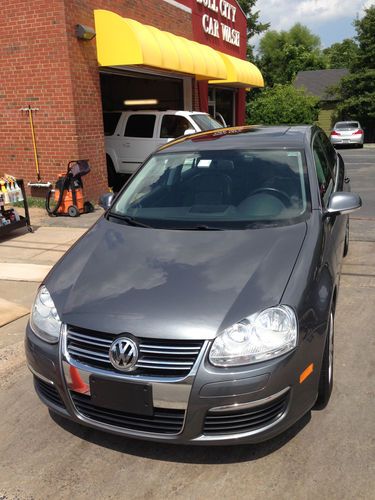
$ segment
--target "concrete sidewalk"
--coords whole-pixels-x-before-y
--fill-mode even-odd
[[[68,216],[50,217],[44,208],[31,207],[29,208],[31,224],[34,228],[38,227],[67,228],[90,228],[104,212],[100,207],[95,207],[94,212],[86,214],[73,218]]]
[[[85,233],[87,229],[83,228],[47,227],[34,227],[34,233],[29,233],[22,229],[16,231],[10,235],[10,237],[0,239],[0,263],[15,263],[20,264],[52,266],[70,247],[77,239]],[[26,272],[23,277],[20,273],[19,281],[39,281],[39,279],[31,279]],[[0,279],[8,279],[1,276],[3,266],[1,266],[0,273]]]
[[[10,237],[0,239],[0,287],[1,291],[0,302],[0,348],[2,347],[4,338],[8,338],[8,331],[13,329],[12,323],[28,315],[37,288],[51,268],[79,237],[86,232],[86,228],[40,227],[35,229],[35,233],[25,233],[25,229],[16,230]]]

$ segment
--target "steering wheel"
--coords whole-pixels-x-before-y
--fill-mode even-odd
[[[251,193],[251,196],[257,194],[264,192],[271,194],[278,198],[286,207],[290,207],[291,205],[291,201],[289,196],[285,192],[275,188],[269,187],[263,187],[257,189]]]

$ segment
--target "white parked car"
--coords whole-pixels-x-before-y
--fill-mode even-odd
[[[362,148],[364,143],[364,132],[359,122],[357,121],[342,121],[335,124],[330,136],[330,140],[332,145],[336,146],[341,145],[348,145],[352,144]]]
[[[199,112],[167,110],[169,111],[142,110],[140,111],[108,112],[104,113],[105,148],[106,150],[109,186],[113,186],[117,180],[118,174],[133,174],[149,155],[159,147],[177,137],[198,132],[221,128],[221,124],[206,113]]]

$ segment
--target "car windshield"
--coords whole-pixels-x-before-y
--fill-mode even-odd
[[[303,152],[295,150],[261,150],[219,151],[211,151],[176,153],[160,153],[152,156],[120,195],[109,214],[152,226],[174,229],[237,229],[267,225],[282,225],[295,223],[305,219],[310,209],[307,173]]]
[[[359,123],[357,122],[340,122],[342,123],[338,123],[335,125],[335,129],[346,129],[359,128]]]
[[[206,114],[195,114],[190,117],[196,122],[196,123],[202,131],[206,131],[215,129],[222,128],[222,125],[217,121],[210,116]]]

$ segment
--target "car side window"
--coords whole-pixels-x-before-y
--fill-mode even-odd
[[[329,198],[333,190],[334,184],[333,174],[324,148],[320,139],[319,134],[316,134],[313,141],[313,151],[320,193],[322,201],[323,206],[326,206]]]
[[[124,136],[128,137],[151,138],[153,137],[156,118],[156,115],[148,114],[136,114],[129,116],[126,126]]]
[[[327,137],[324,133],[319,133],[319,137],[321,141],[325,154],[329,164],[330,169],[333,173],[334,177],[336,177],[337,167],[337,154],[334,148]]]
[[[164,115],[162,121],[160,133],[160,138],[175,138],[183,135],[186,130],[193,127],[186,118],[182,116],[174,115],[168,114],[170,115]]]
[[[104,134],[106,136],[110,136],[114,134],[118,123],[121,116],[121,112],[116,112],[110,113],[108,112],[103,114]]]

